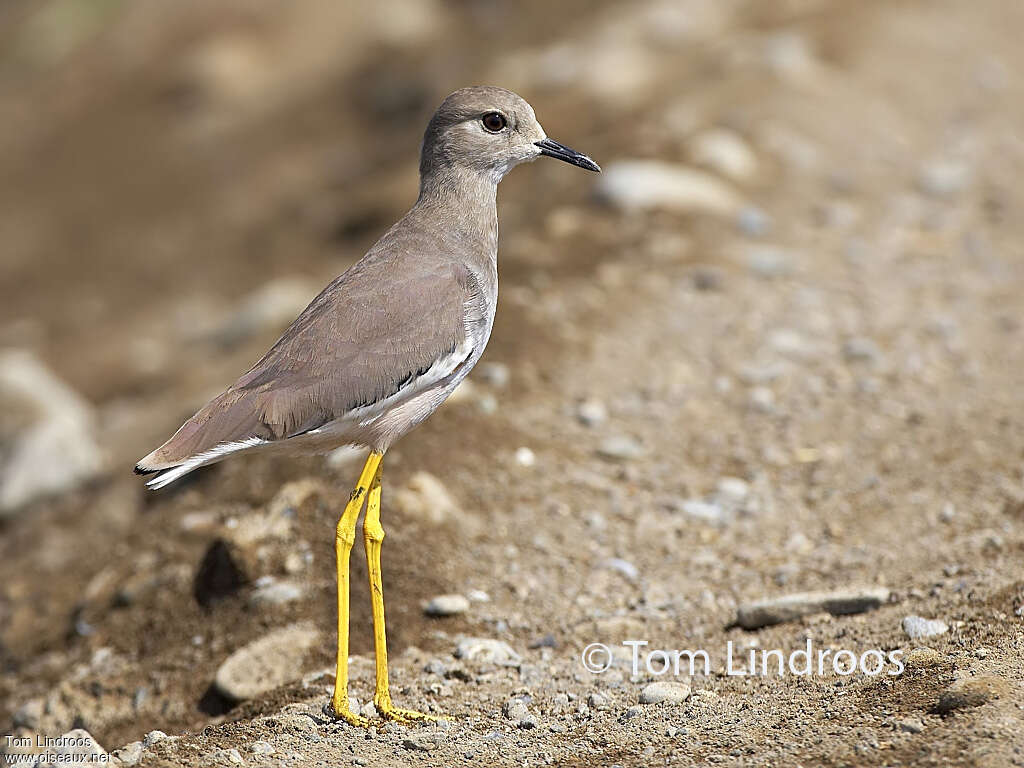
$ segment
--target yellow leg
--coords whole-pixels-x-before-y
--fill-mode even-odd
[[[381,482],[381,468],[379,464],[370,487],[364,524],[364,537],[372,605],[375,654],[376,680],[374,703],[381,716],[385,719],[401,723],[443,719],[429,714],[394,707],[390,696],[387,660],[387,650],[381,564],[381,548],[385,533],[380,522]]]
[[[368,457],[356,486],[337,525],[336,534],[337,597],[338,605],[338,633],[336,683],[332,701],[334,715],[354,725],[366,727],[370,724],[367,719],[351,711],[348,694],[349,616],[349,584],[350,580],[349,559],[355,539],[355,530],[358,516],[367,492],[375,478],[379,478],[379,468],[383,454],[371,452]]]

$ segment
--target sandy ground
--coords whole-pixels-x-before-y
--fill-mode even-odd
[[[0,729],[19,738],[83,728],[125,765],[1024,765],[1024,459],[1021,204],[1024,8],[1013,2],[716,2],[680,3],[523,3],[516,11],[486,3],[376,7],[297,5],[256,12],[244,4],[99,4],[89,13],[55,1],[33,15],[9,5],[0,10],[0,98],[10,113],[0,126],[0,346],[27,350],[90,404],[103,465],[84,483],[24,505],[0,518]],[[130,466],[254,360],[320,287],[352,262],[412,202],[419,135],[432,108],[450,89],[477,81],[507,85],[530,99],[549,134],[594,156],[606,169],[600,179],[550,161],[516,170],[500,189],[502,295],[492,342],[469,386],[386,457],[384,571],[396,702],[451,717],[440,725],[353,730],[322,715],[333,680],[333,526],[358,471],[358,458],[242,459],[206,470],[165,493],[145,493]],[[897,656],[901,673],[729,675],[726,653],[807,647]],[[881,605],[850,616],[819,610],[755,630],[734,625],[741,604],[804,592],[883,589]],[[291,626],[285,647],[251,651],[252,684],[262,663],[275,687],[235,703],[213,684],[217,671],[235,651]],[[353,696],[371,699],[373,668],[364,562],[353,553]],[[656,650],[706,649],[710,667],[662,674]],[[423,606],[442,593],[468,597],[466,611],[429,617]],[[612,649],[612,668],[593,674],[580,660],[592,642]],[[655,160],[624,186],[651,194],[631,204],[616,186],[635,159]],[[905,618],[936,620],[931,637],[910,638]],[[683,167],[702,175],[659,182],[659,173]],[[649,703],[652,681],[680,701]],[[633,670],[629,640],[648,641]],[[5,440],[24,424],[5,415]],[[32,751],[4,738],[0,753]]]

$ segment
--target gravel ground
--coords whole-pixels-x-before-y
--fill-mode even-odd
[[[0,12],[0,101],[15,106],[0,126],[0,347],[4,348],[0,429],[0,700],[0,754],[39,751],[17,739],[83,730],[122,765],[819,765],[1024,766],[1024,419],[1020,405],[1024,271],[1018,178],[1024,168],[1023,8],[1015,2],[757,2],[523,3],[513,10],[486,3],[268,7],[190,2],[72,10],[70,2]],[[473,81],[507,85],[530,99],[549,134],[596,157],[606,171],[596,178],[547,162],[516,170],[500,190],[502,294],[493,339],[482,363],[449,404],[389,453],[385,464],[384,567],[395,703],[450,716],[438,725],[353,730],[323,716],[333,679],[333,526],[359,469],[358,452],[303,459],[244,458],[205,470],[165,493],[145,494],[130,465],[256,358],[321,286],[355,260],[412,199],[421,126],[444,93]],[[364,562],[354,553],[352,694],[362,704],[372,699],[373,665]]]

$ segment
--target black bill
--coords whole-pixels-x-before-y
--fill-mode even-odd
[[[589,157],[551,139],[547,138],[534,144],[541,149],[541,154],[555,158],[588,170],[596,172],[601,172],[600,166]]]

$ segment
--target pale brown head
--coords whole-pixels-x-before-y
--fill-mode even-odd
[[[554,157],[591,171],[600,171],[599,166],[588,157],[548,138],[529,103],[513,92],[498,87],[479,86],[457,90],[445,99],[431,119],[424,135],[420,168],[422,178],[449,171],[469,171],[497,182],[513,167],[543,155]]]

